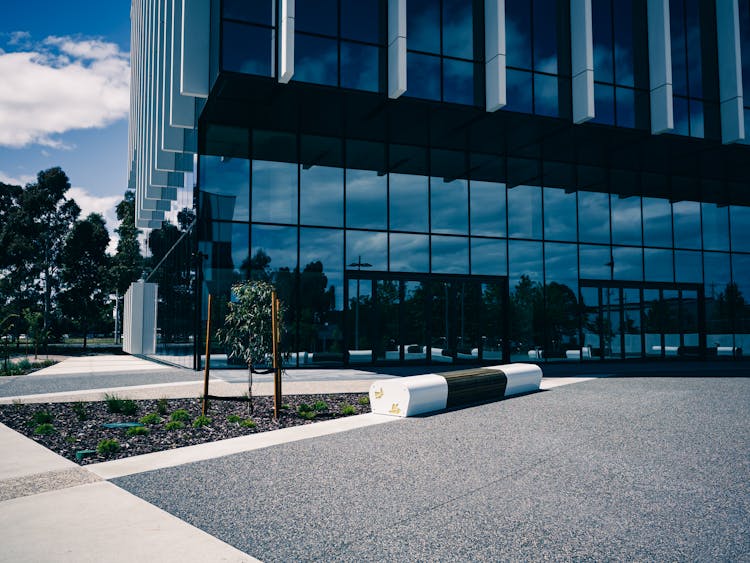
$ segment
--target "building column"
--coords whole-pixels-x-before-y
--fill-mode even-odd
[[[281,0],[279,4],[279,36],[278,49],[279,71],[278,81],[281,83],[288,83],[294,75],[294,62],[295,44],[294,40],[295,26],[295,0]]]
[[[716,0],[716,11],[718,50],[718,59],[722,142],[726,144],[744,140],[744,112],[741,63],[741,51],[739,25],[738,0]]]
[[[647,5],[650,90],[651,126],[651,134],[658,134],[674,130],[673,98],[670,25],[669,0],[649,0]]]
[[[571,12],[571,50],[573,123],[583,123],[595,117],[594,87],[593,45],[591,0],[571,0],[570,8]]]
[[[406,57],[407,53],[406,20],[406,0],[388,0],[388,95],[392,100],[399,97],[407,90]]]
[[[505,0],[485,0],[485,55],[486,101],[486,111],[493,112],[505,106],[507,102],[506,63],[505,9]]]

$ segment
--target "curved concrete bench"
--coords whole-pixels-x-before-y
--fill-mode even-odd
[[[442,410],[446,408],[490,400],[497,400],[514,395],[539,390],[542,377],[542,370],[538,365],[520,363],[436,374],[430,374],[376,381],[370,387],[369,395],[372,413],[385,414],[402,417],[407,417]]]

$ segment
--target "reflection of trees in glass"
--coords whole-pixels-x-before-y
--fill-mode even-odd
[[[546,311],[541,322],[546,322],[549,338],[549,349],[547,353],[548,357],[555,356],[564,356],[567,349],[578,346],[578,322],[579,312],[578,303],[575,293],[569,286],[556,282],[551,282],[546,285]]]
[[[524,274],[520,278],[512,292],[510,298],[511,339],[517,351],[524,351],[541,345],[543,341],[544,322],[543,289],[541,283],[532,281],[528,275]]]
[[[406,281],[404,289],[403,316],[403,331],[404,329],[403,340],[405,345],[416,345],[420,347],[417,352],[422,353],[422,347],[427,344],[426,337],[426,331],[427,321],[425,315],[426,300],[428,293],[428,289],[427,284],[418,282]]]
[[[676,333],[680,332],[679,319],[678,302],[678,298],[672,298],[666,299],[662,296],[657,300],[646,303],[643,319],[644,332],[649,333]]]
[[[377,347],[376,356],[381,358],[385,357],[385,351],[398,351],[398,307],[400,296],[399,282],[392,280],[378,280],[376,284],[379,327],[378,333],[381,338],[375,343]]]
[[[732,319],[735,315],[738,321],[737,324],[739,332],[743,332],[745,328],[744,318],[748,318],[747,309],[747,304],[741,291],[736,283],[730,282],[725,287],[715,298],[706,298],[707,333],[728,333],[732,332]]]

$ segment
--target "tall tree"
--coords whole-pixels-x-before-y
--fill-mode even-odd
[[[91,322],[102,315],[106,302],[108,282],[107,276],[109,258],[105,252],[109,242],[109,236],[103,217],[93,212],[84,220],[75,223],[66,240],[62,255],[62,279],[65,288],[59,297],[64,311],[72,318],[77,320],[84,336],[83,347],[87,347],[87,336]]]
[[[125,192],[123,200],[116,207],[117,218],[121,223],[115,231],[119,237],[116,253],[113,259],[111,274],[114,287],[121,296],[126,292],[131,283],[139,279],[143,271],[144,261],[140,248],[138,237],[141,233],[135,224],[135,195],[133,191],[129,190]]]

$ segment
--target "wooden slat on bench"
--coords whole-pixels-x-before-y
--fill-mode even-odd
[[[448,387],[447,408],[456,406],[492,400],[498,400],[504,397],[508,377],[501,371],[496,369],[469,369],[458,371],[441,373],[440,375],[446,379]]]

